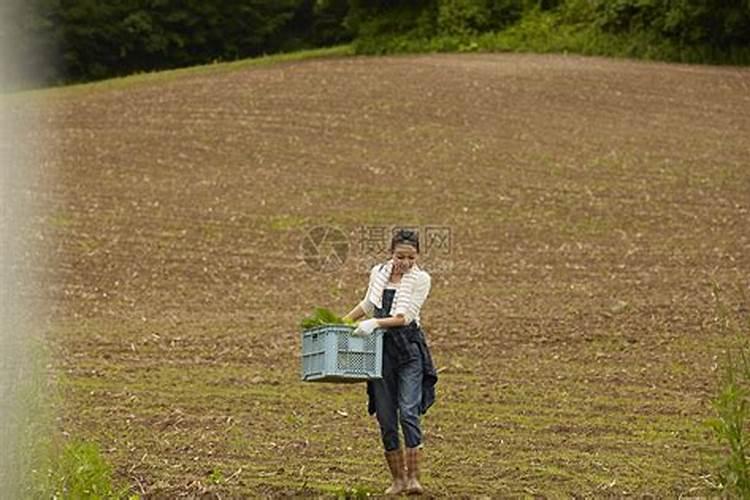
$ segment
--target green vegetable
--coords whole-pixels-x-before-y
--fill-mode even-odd
[[[318,326],[331,324],[342,325],[355,326],[357,322],[350,320],[345,320],[327,309],[323,308],[316,308],[315,313],[311,316],[302,320],[301,325],[302,329],[306,330]]]

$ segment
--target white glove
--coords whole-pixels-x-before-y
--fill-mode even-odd
[[[365,337],[370,335],[373,333],[374,329],[378,327],[377,318],[371,318],[358,323],[356,328],[352,333],[353,336],[360,336]]]

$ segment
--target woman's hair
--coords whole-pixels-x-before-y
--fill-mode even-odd
[[[406,229],[399,229],[398,231],[394,232],[391,243],[391,253],[395,250],[396,245],[400,244],[404,244],[412,246],[416,249],[417,253],[419,253],[419,237],[418,232]]]

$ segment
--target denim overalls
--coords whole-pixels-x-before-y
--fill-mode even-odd
[[[400,420],[406,446],[412,449],[422,444],[422,435],[420,425],[420,417],[434,401],[434,385],[438,378],[421,329],[414,320],[409,325],[386,329],[383,340],[383,352],[382,379],[368,381],[368,391],[380,426],[382,442],[386,452],[399,448],[398,424]],[[384,288],[381,308],[375,308],[374,318],[389,318],[396,289]]]

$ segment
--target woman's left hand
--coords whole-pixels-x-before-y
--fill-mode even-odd
[[[374,329],[378,327],[378,323],[376,318],[371,318],[358,323],[356,328],[352,333],[352,335],[359,336],[368,336],[373,333]]]

